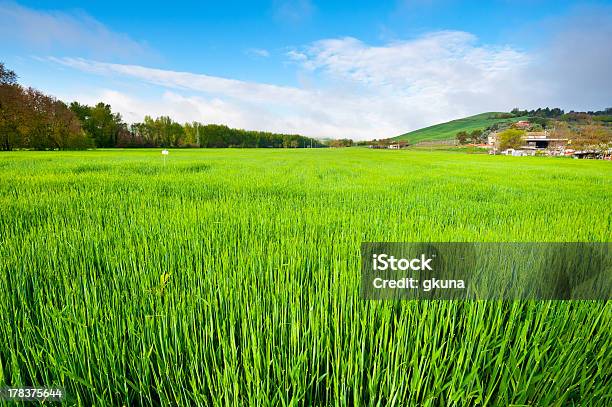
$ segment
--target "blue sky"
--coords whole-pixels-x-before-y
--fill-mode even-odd
[[[484,111],[507,110],[516,107],[558,106],[568,109],[599,109],[612,105],[612,47],[608,44],[612,34],[612,1],[587,2],[565,1],[512,1],[472,2],[444,0],[409,0],[392,2],[284,0],[264,2],[119,2],[40,1],[0,2],[0,38],[0,59],[19,74],[23,84],[33,86],[67,101],[76,99],[90,104],[102,99],[121,112],[127,121],[141,121],[144,115],[168,114],[180,121],[216,122],[244,128],[300,133],[318,137],[349,137],[358,139],[387,137],[434,123]]]

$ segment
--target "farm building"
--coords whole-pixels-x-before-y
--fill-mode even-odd
[[[595,159],[612,160],[612,148],[604,151],[598,150],[586,150],[576,151],[572,154],[574,158],[581,159]]]
[[[526,147],[532,147],[538,149],[560,148],[565,146],[569,139],[553,138],[548,137],[546,130],[542,132],[528,132],[525,137]]]
[[[508,155],[535,155],[536,151],[540,154],[545,151],[550,155],[559,155],[554,153],[559,153],[563,152],[568,143],[568,139],[556,138],[550,138],[547,131],[543,131],[541,132],[527,132],[523,139],[523,145],[519,148],[506,150],[501,154]],[[487,142],[490,148],[492,148],[492,154],[496,154],[498,145],[498,134],[495,131],[488,136]]]
[[[531,156],[535,155],[535,149],[508,149],[501,152],[501,155],[515,156]]]
[[[528,121],[522,120],[517,122],[513,125],[518,129],[526,129],[530,127],[531,125],[532,124]]]

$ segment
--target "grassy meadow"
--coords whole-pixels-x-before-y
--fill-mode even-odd
[[[612,236],[612,166],[605,161],[475,155],[452,152],[351,149],[172,150],[164,166],[159,150],[1,153],[0,161],[0,385],[60,385],[66,389],[68,405],[419,405],[428,406],[455,405],[608,406],[612,404],[612,306],[609,302],[529,301],[520,302],[366,301],[359,298],[361,241],[610,241]]]

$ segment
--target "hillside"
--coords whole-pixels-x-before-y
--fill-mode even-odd
[[[495,117],[504,113],[499,112],[487,112],[427,127],[400,135],[393,138],[390,140],[416,142],[438,140],[446,140],[453,139],[458,131],[471,131],[477,129],[483,129],[495,123],[509,121],[516,121],[525,119],[525,117],[501,118]]]

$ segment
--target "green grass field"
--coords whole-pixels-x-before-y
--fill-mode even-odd
[[[399,141],[402,140],[413,143],[425,141],[450,140],[455,138],[456,134],[461,131],[469,132],[478,129],[483,129],[495,123],[506,122],[512,122],[526,119],[526,117],[509,118],[495,118],[500,112],[487,112],[431,126],[420,129],[397,136],[391,139]]]
[[[66,404],[91,405],[407,405],[453,405],[608,406],[612,404],[612,308],[610,302],[534,302],[366,301],[359,298],[359,249],[361,241],[611,241],[612,229],[612,171],[609,162],[528,157],[507,157],[441,152],[335,149],[263,150],[172,150],[164,167],[159,150],[75,152],[17,152],[0,154],[0,385],[63,385],[67,392]]]

